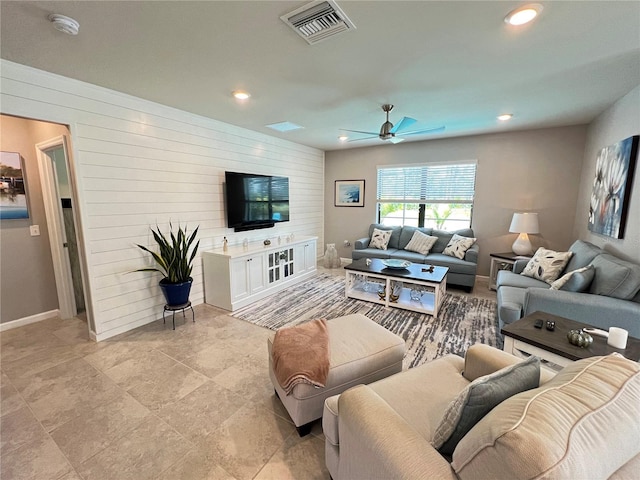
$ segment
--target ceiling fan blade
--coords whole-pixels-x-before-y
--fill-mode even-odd
[[[375,138],[379,138],[380,137],[376,134],[375,136],[365,137],[356,139],[348,140],[347,139],[347,143],[349,143],[363,140],[367,140]]]
[[[396,134],[397,135],[407,136],[408,135],[422,134],[438,132],[438,131],[442,131],[446,128],[443,126],[439,127],[429,129],[419,130],[415,131],[403,132]]]
[[[373,135],[378,136],[378,132],[372,132],[353,130],[345,129],[341,129],[339,130],[350,132],[360,133],[369,135]]]
[[[417,122],[418,121],[414,119],[409,117],[403,117],[390,131],[390,133],[397,133],[399,130],[407,128]]]
[[[405,140],[404,138],[394,137],[392,137],[388,139],[388,141],[394,144],[401,142]]]

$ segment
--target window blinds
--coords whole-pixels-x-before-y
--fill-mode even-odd
[[[414,166],[378,167],[377,176],[377,198],[378,202],[397,203],[472,203],[474,198],[476,165],[475,161],[462,163],[419,165]]]

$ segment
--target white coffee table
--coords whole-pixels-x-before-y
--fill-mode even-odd
[[[370,265],[366,264],[367,259],[362,258],[344,267],[346,271],[346,281],[345,296],[385,305],[386,307],[399,308],[437,316],[440,305],[446,292],[447,274],[450,268],[413,263],[405,269],[392,269],[386,267],[381,259],[371,259]]]

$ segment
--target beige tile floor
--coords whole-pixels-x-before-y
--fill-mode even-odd
[[[196,322],[178,320],[175,332],[169,322],[158,321],[112,339],[98,343],[89,342],[85,323],[79,319],[53,319],[0,333],[0,475],[2,479],[92,480],[159,479],[329,479],[324,462],[324,440],[319,422],[314,427],[311,435],[301,438],[275,394],[269,380],[266,340],[271,331],[228,316],[226,311],[206,305],[195,306]],[[496,297],[480,278],[473,295]]]

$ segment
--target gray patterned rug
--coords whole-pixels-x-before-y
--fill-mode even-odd
[[[500,335],[496,315],[496,301],[447,293],[440,308],[439,318],[435,319],[430,315],[394,308],[344,297],[345,278],[320,273],[312,279],[293,286],[232,313],[232,316],[273,330],[302,323],[317,318],[329,319],[352,313],[361,313],[406,340],[407,351],[404,361],[404,368],[412,368],[434,358],[450,353],[462,355],[471,344],[482,343],[502,349],[502,339]]]

